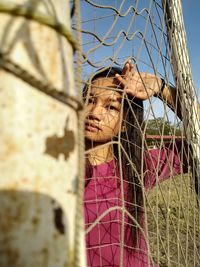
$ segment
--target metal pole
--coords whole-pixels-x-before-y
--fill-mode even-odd
[[[51,1],[41,0],[28,1],[21,0],[13,1],[0,1],[0,19],[1,23],[0,36],[0,79],[1,83],[0,90],[0,198],[1,205],[0,212],[0,267],[59,267],[74,266],[75,252],[75,217],[77,205],[77,180],[79,169],[78,140],[83,137],[78,136],[78,115],[81,104],[77,98],[78,93],[75,88],[73,70],[73,39],[70,34],[70,26],[69,5],[68,1],[62,0]],[[85,267],[85,262],[84,252],[82,248],[82,266]],[[84,239],[79,242],[83,248]],[[55,88],[62,93],[57,92]]]
[[[196,181],[198,185],[198,190],[197,194],[199,195],[199,186],[200,180],[199,176],[200,170],[200,125],[198,113],[198,101],[192,77],[191,65],[187,48],[187,43],[184,25],[182,6],[181,0],[162,0],[163,4],[163,8],[165,13],[165,21],[167,28],[168,32],[168,36],[171,49],[171,58],[172,68],[174,75],[176,83],[178,94],[181,98],[182,102],[181,110],[183,118],[183,124],[187,139],[188,142],[192,149],[193,157],[193,172],[195,176]]]

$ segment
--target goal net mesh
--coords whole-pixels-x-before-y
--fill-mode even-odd
[[[80,0],[81,20],[82,48],[82,88],[87,89],[84,100],[86,107],[91,100],[90,92],[94,86],[92,76],[101,69],[111,69],[115,67],[123,67],[127,59],[131,59],[136,74],[149,73],[163,79],[167,85],[176,88],[177,100],[173,107],[169,107],[162,97],[151,97],[143,102],[143,107],[124,93],[120,92],[123,97],[122,104],[127,106],[132,119],[122,114],[121,118],[135,137],[135,142],[126,131],[109,141],[116,156],[115,173],[112,177],[95,173],[93,168],[92,173],[86,174],[84,199],[86,220],[85,224],[86,234],[86,250],[89,266],[114,266],[115,260],[105,263],[105,250],[112,254],[111,258],[117,258],[121,266],[136,266],[126,259],[128,250],[133,255],[139,255],[143,253],[144,246],[148,254],[146,266],[155,264],[159,266],[200,266],[200,225],[198,163],[199,149],[199,123],[196,93],[193,84],[189,58],[187,49],[181,1],[139,0]],[[116,185],[114,196],[108,189],[100,193],[99,188],[106,187],[106,181],[112,181],[113,176],[117,181],[110,187],[111,192]],[[127,225],[133,225],[129,229],[136,229],[136,243],[128,240],[127,235],[132,236],[132,232],[127,232]],[[97,146],[85,151],[86,161],[89,165],[90,155],[94,157]],[[116,240],[112,235],[115,223],[119,229]],[[93,191],[87,199],[86,192],[93,182]],[[72,16],[72,26],[74,31],[78,30]],[[137,113],[140,108],[143,113],[143,120]],[[128,173],[134,176],[132,180],[127,178]],[[138,155],[142,155],[141,160],[135,159]],[[73,14],[73,1],[71,1],[71,8]],[[142,195],[142,202],[137,195]],[[94,211],[93,216],[87,215]],[[137,243],[144,242],[145,246]],[[133,190],[132,199],[130,189]],[[93,202],[94,208],[90,207]],[[140,249],[141,253],[137,254]]]

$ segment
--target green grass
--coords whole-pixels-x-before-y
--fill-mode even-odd
[[[147,213],[148,229],[150,248],[151,253],[154,260],[160,267],[171,266],[169,267],[178,266],[191,266],[200,267],[200,209],[197,205],[196,196],[192,182],[192,178],[187,175],[182,176],[178,176],[161,183],[156,187],[148,192],[147,197]]]

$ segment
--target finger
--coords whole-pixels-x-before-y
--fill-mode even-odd
[[[135,71],[134,65],[132,64],[131,60],[128,60],[125,65],[125,67],[122,73],[122,75],[124,78],[125,79],[132,79],[134,75]]]
[[[130,67],[128,62],[126,62],[123,68],[122,73],[122,77],[127,77],[130,70],[129,71]]]
[[[130,58],[127,62],[129,65],[129,71],[131,72],[135,71],[134,65],[133,64]]]
[[[142,100],[146,100],[150,98],[151,97],[147,94],[149,93],[147,93],[143,91],[144,92],[137,92],[134,96],[137,98]]]
[[[124,67],[122,72],[124,76],[125,75],[128,74],[126,73],[132,70],[133,66],[131,59],[129,59],[125,62]]]
[[[136,97],[137,93],[138,92],[134,89],[124,88],[124,90],[127,94],[131,96]]]
[[[115,74],[115,77],[120,84],[120,86],[121,84],[124,88],[126,84],[126,81],[121,75],[117,74]]]
[[[147,91],[142,90],[134,89],[136,90],[130,89],[126,88],[128,89],[124,89],[127,94],[133,97],[135,97],[142,100],[146,100],[146,99],[150,98],[150,96]]]

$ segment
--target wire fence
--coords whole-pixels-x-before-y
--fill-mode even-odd
[[[86,250],[88,266],[155,266],[200,266],[200,224],[199,201],[199,122],[197,96],[193,85],[182,12],[181,1],[147,0],[139,1],[119,0],[80,0],[81,20],[82,48],[82,84],[86,108],[91,105],[95,105],[97,99],[111,90],[107,84],[95,80],[110,78],[117,80],[113,70],[116,66],[122,68],[129,58],[133,65],[135,78],[145,87],[145,74],[149,73],[155,77],[155,82],[164,81],[168,88],[174,88],[176,96],[172,106],[163,95],[149,97],[142,104],[135,97],[130,98],[119,85],[115,88],[115,92],[121,95],[120,119],[126,130],[112,137],[107,144],[103,143],[99,146],[94,145],[99,142],[86,133],[86,175],[84,197],[86,237]],[[98,118],[100,126],[107,115],[102,115],[103,110],[94,118],[93,109],[90,109],[91,114],[86,116],[86,121],[90,126],[86,127],[86,131],[91,131],[90,125]],[[106,150],[106,146],[112,149],[115,158],[114,163],[106,158],[99,160],[98,153]],[[77,28],[72,15],[72,27],[75,32]],[[73,14],[73,1],[71,1],[71,9]],[[88,140],[94,140],[87,146]],[[112,130],[112,119],[109,126]]]

